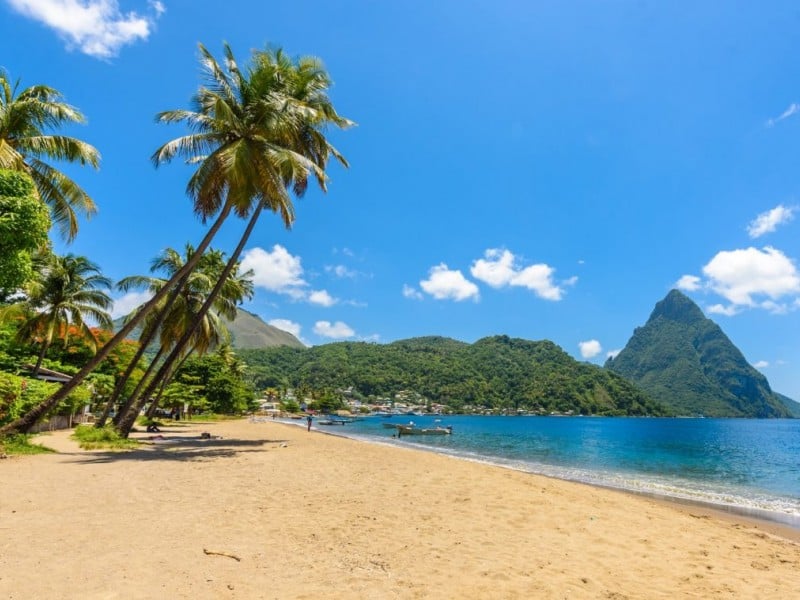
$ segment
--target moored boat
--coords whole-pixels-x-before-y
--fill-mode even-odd
[[[452,426],[442,427],[443,426],[438,426],[431,428],[423,428],[412,425],[401,425],[397,427],[399,437],[403,435],[447,435],[452,434]]]

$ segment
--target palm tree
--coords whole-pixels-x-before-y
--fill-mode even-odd
[[[177,293],[176,288],[193,269],[231,212],[241,217],[252,216],[238,247],[200,311],[204,314],[209,310],[224,282],[237,263],[239,255],[263,208],[280,213],[286,227],[290,227],[295,218],[289,188],[299,197],[306,192],[309,174],[313,175],[322,189],[326,189],[325,167],[331,154],[346,166],[346,161],[326,139],[324,129],[331,124],[343,129],[354,124],[337,114],[326,93],[332,82],[317,58],[290,59],[280,50],[255,51],[246,74],[240,71],[230,48],[226,43],[224,69],[201,44],[200,50],[207,83],[198,90],[192,101],[194,110],[178,110],[161,113],[156,119],[165,123],[184,123],[195,132],[168,142],[152,156],[157,166],[180,156],[199,166],[189,180],[187,191],[194,201],[195,212],[205,221],[216,213],[216,219],[191,259],[106,345],[65,385],[26,415],[0,429],[0,436],[28,427],[69,394],[141,321],[168,293]],[[183,347],[193,332],[187,331],[175,348]]]
[[[214,303],[214,310],[200,317],[199,310],[225,266],[224,253],[217,250],[210,250],[203,256],[172,304],[158,312],[165,314],[157,326],[154,319],[145,319],[145,330],[158,326],[160,347],[147,372],[115,419],[115,423],[123,434],[127,435],[141,407],[158,385],[163,390],[179,367],[180,363],[193,353],[202,355],[227,341],[228,333],[219,316],[231,321],[236,318],[237,305],[253,295],[252,272],[239,273],[238,266],[226,280],[222,290]],[[178,271],[195,253],[191,245],[186,245],[185,258],[174,250],[168,248],[153,263],[151,270],[163,270],[170,274]],[[163,376],[159,378],[150,377],[158,359],[178,341],[189,327],[194,331],[185,346],[178,349]],[[165,280],[155,277],[132,276],[123,280],[118,284],[121,290],[144,287],[154,292],[165,284]],[[141,389],[149,377],[149,382],[143,394]]]
[[[200,47],[209,84],[195,94],[193,111],[180,110],[164,112],[158,118],[163,122],[184,122],[197,132],[166,143],[153,155],[156,164],[168,162],[178,155],[200,165],[190,179],[187,190],[195,199],[195,210],[202,216],[212,214],[222,206],[232,206],[238,216],[250,216],[250,220],[222,275],[201,309],[201,315],[208,311],[235,265],[263,209],[279,212],[286,226],[290,227],[295,217],[289,190],[299,197],[306,192],[309,175],[315,177],[322,190],[326,190],[326,167],[331,154],[347,167],[345,159],[328,141],[323,132],[327,126],[349,127],[352,122],[338,115],[327,95],[331,80],[317,58],[300,58],[296,62],[280,50],[256,51],[246,72],[240,70],[229,46],[224,46],[224,69],[204,47]],[[172,352],[176,353],[193,333],[187,330]]]
[[[62,95],[55,89],[42,85],[37,85],[18,91],[19,82],[11,83],[6,72],[0,69],[0,167],[25,172],[33,179],[40,199],[50,206],[53,221],[57,224],[66,240],[72,242],[78,230],[77,212],[89,217],[97,211],[92,199],[71,179],[44,161],[57,160],[98,167],[100,155],[94,147],[78,139],[66,136],[47,134],[47,130],[57,129],[72,123],[85,123],[85,118],[77,109],[63,102]]]
[[[92,329],[86,322],[87,317],[102,327],[109,328],[113,325],[107,310],[113,301],[103,289],[110,289],[111,281],[100,274],[99,267],[85,257],[68,254],[62,257],[51,255],[36,285],[30,287],[28,296],[13,308],[12,312],[22,311],[28,315],[18,330],[18,337],[22,340],[31,340],[41,345],[32,375],[38,373],[48,349],[57,338],[63,340],[64,345],[68,345],[71,326],[77,328],[85,338],[90,347],[96,350],[98,341]]]

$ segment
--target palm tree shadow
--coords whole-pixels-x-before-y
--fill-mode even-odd
[[[141,447],[128,451],[105,451],[76,455],[76,462],[87,464],[99,464],[132,461],[154,462],[159,461],[203,461],[220,458],[230,458],[240,454],[262,452],[269,448],[263,448],[269,445],[274,448],[286,443],[286,440],[250,440],[228,439],[204,439],[196,438],[163,438],[163,440],[143,440],[146,444]]]

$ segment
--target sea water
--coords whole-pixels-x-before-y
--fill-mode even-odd
[[[396,416],[389,418],[369,417],[341,426],[318,428],[349,437],[413,447],[544,475],[639,493],[705,504],[721,509],[769,519],[800,528],[800,420],[626,418],[503,416]],[[383,423],[405,424],[411,419],[418,427],[453,426],[453,435],[396,437],[396,430],[384,428]]]

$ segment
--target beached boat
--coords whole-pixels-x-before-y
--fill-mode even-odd
[[[417,427],[413,425],[397,425],[398,437],[404,435],[447,435],[452,434],[452,426],[442,427],[443,426],[438,426],[431,428],[427,428]]]

